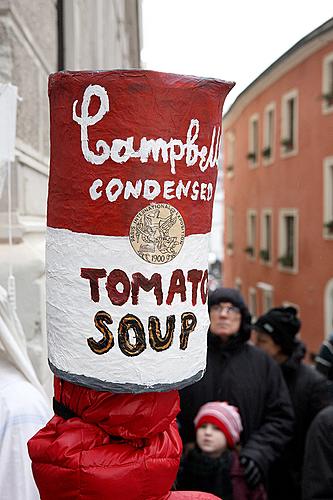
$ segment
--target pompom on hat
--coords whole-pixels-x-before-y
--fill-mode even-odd
[[[197,429],[206,423],[210,423],[216,426],[224,433],[229,447],[233,449],[239,441],[242,428],[241,420],[238,409],[234,406],[230,405],[226,402],[210,402],[201,406],[194,420],[195,429]]]

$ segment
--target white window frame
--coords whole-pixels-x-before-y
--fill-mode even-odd
[[[242,293],[242,289],[243,283],[241,278],[240,277],[236,277],[235,280],[235,288],[241,293]]]
[[[259,128],[259,115],[260,114],[256,113],[251,116],[249,120],[248,133],[248,154],[255,153],[256,153],[256,157],[254,161],[248,158],[249,167],[252,168],[256,168],[259,164]],[[257,123],[257,144],[255,144],[254,131],[254,123]]]
[[[333,221],[333,156],[328,157],[324,158],[323,163],[323,238],[327,240],[333,240],[333,230],[329,230],[325,225],[328,221]]]
[[[246,230],[247,238],[246,243],[247,241],[247,247],[245,248],[253,248],[253,252],[252,256],[249,252],[246,252],[247,256],[250,260],[255,260],[257,251],[256,247],[257,231],[257,211],[254,209],[248,209],[247,211]],[[254,233],[252,223],[253,219],[255,221],[254,226]]]
[[[325,288],[324,299],[324,320],[325,338],[329,338],[328,337],[332,331],[333,325],[332,326],[333,318],[333,278],[331,278],[327,283]]]
[[[252,316],[252,320],[256,320],[258,316],[258,308],[257,295],[257,291],[255,287],[249,287],[248,292],[248,300],[249,310]]]
[[[263,165],[268,166],[274,162],[275,154],[275,144],[276,122],[276,106],[275,102],[271,102],[265,107],[264,112],[263,137],[263,151],[262,149]],[[264,156],[264,151],[268,148],[270,148],[270,154],[268,157]],[[270,122],[269,117],[272,112],[273,116],[272,125],[272,130],[270,130]]]
[[[298,89],[294,89],[282,95],[281,104],[281,127],[280,150],[280,154],[282,158],[285,158],[296,155],[298,152],[298,132],[299,126],[298,111],[299,107],[298,100]],[[293,146],[290,150],[286,150],[286,148],[282,145],[282,141],[288,139],[289,133],[289,123],[290,119],[289,117],[288,102],[293,98],[295,103],[294,111],[293,134]]]
[[[268,216],[270,217],[271,225],[270,251],[270,255],[268,260],[264,260],[264,259],[260,257],[261,264],[262,263],[266,265],[272,266],[273,256],[273,212],[270,208],[262,209],[261,216],[261,221],[260,244],[260,250],[268,250],[266,247],[267,238],[267,234],[266,217]],[[259,255],[260,256],[260,252]]]
[[[278,270],[294,274],[298,273],[299,235],[299,218],[298,209],[292,208],[284,208],[279,210],[279,239],[278,250],[279,248],[278,258],[286,255],[287,249],[287,237],[285,229],[285,221],[286,217],[291,216],[294,218],[294,239],[293,246],[294,250],[293,255],[293,266],[286,266],[279,262],[278,265]]]
[[[331,94],[332,90],[332,83],[331,79],[333,76],[330,72],[331,66],[333,63],[333,52],[327,54],[323,59],[322,70],[322,114],[328,114],[333,112],[333,102],[328,102],[323,96],[329,94]]]
[[[264,282],[257,282],[256,286],[262,293],[262,309],[263,313],[264,313],[273,306],[274,288],[271,284]],[[268,304],[268,300],[269,302],[269,307]]]
[[[273,308],[273,290],[263,290],[262,293],[262,309],[264,315],[269,309]]]
[[[225,232],[226,238],[226,252],[229,256],[233,255],[234,251],[234,212],[233,208],[227,206],[226,211],[226,234]]]
[[[228,131],[226,135],[226,144],[227,144],[225,173],[227,178],[231,178],[234,176],[235,164],[235,135],[232,131]]]

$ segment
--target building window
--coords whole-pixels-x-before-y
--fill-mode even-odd
[[[259,291],[260,289],[262,296],[262,310],[264,314],[268,309],[269,309],[273,307],[273,290],[274,290],[272,285],[266,282],[260,282],[257,282],[256,286]]]
[[[326,114],[333,111],[333,53],[329,53],[323,60],[322,83],[322,112]]]
[[[279,230],[279,255],[278,260],[281,270],[286,270],[294,272],[297,272],[298,268],[298,213],[296,209],[283,209],[280,211]]]
[[[266,312],[273,307],[273,291],[271,290],[263,290],[262,298],[263,302],[262,301],[263,313],[265,313]]]
[[[250,287],[249,289],[248,300],[249,310],[253,318],[251,319],[255,320],[257,317],[257,291],[254,287]]]
[[[259,158],[259,118],[257,113],[250,118],[249,123],[249,148],[247,158],[251,166],[257,166]]]
[[[262,150],[263,161],[264,165],[268,165],[272,163],[274,158],[275,129],[275,103],[272,103],[265,107],[264,116],[264,131],[263,144],[264,146]]]
[[[226,163],[225,172],[227,177],[233,177],[234,173],[235,165],[235,134],[229,131],[226,136]]]
[[[252,259],[254,259],[256,254],[256,234],[257,218],[256,211],[251,209],[247,211],[247,245],[245,249],[245,253]]]
[[[227,253],[228,255],[232,255],[234,250],[234,212],[232,208],[228,207],[227,206],[226,215],[226,247]]]
[[[271,264],[272,260],[272,212],[269,208],[262,211],[261,224],[261,235],[260,256],[260,260],[264,263]]]
[[[323,166],[323,180],[324,184],[323,188],[324,196],[323,201],[324,205],[323,208],[323,237],[326,239],[333,239],[333,157],[328,157],[324,159]]]
[[[235,287],[241,294],[242,292],[242,281],[240,277],[236,277],[235,280]]]
[[[297,153],[298,143],[298,94],[297,90],[293,90],[282,97],[282,103],[281,116],[282,120],[281,127],[281,155],[286,156]]]

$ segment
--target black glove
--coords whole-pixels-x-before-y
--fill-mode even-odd
[[[253,489],[261,482],[262,478],[262,474],[259,468],[255,462],[252,459],[245,456],[241,456],[240,461],[241,465],[243,466],[245,479],[248,485],[251,489]]]

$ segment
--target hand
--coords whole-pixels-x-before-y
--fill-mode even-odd
[[[245,479],[248,485],[251,489],[253,489],[260,483],[262,478],[262,474],[259,468],[255,462],[251,459],[249,457],[243,456],[240,458],[240,462],[244,469],[244,473]]]

